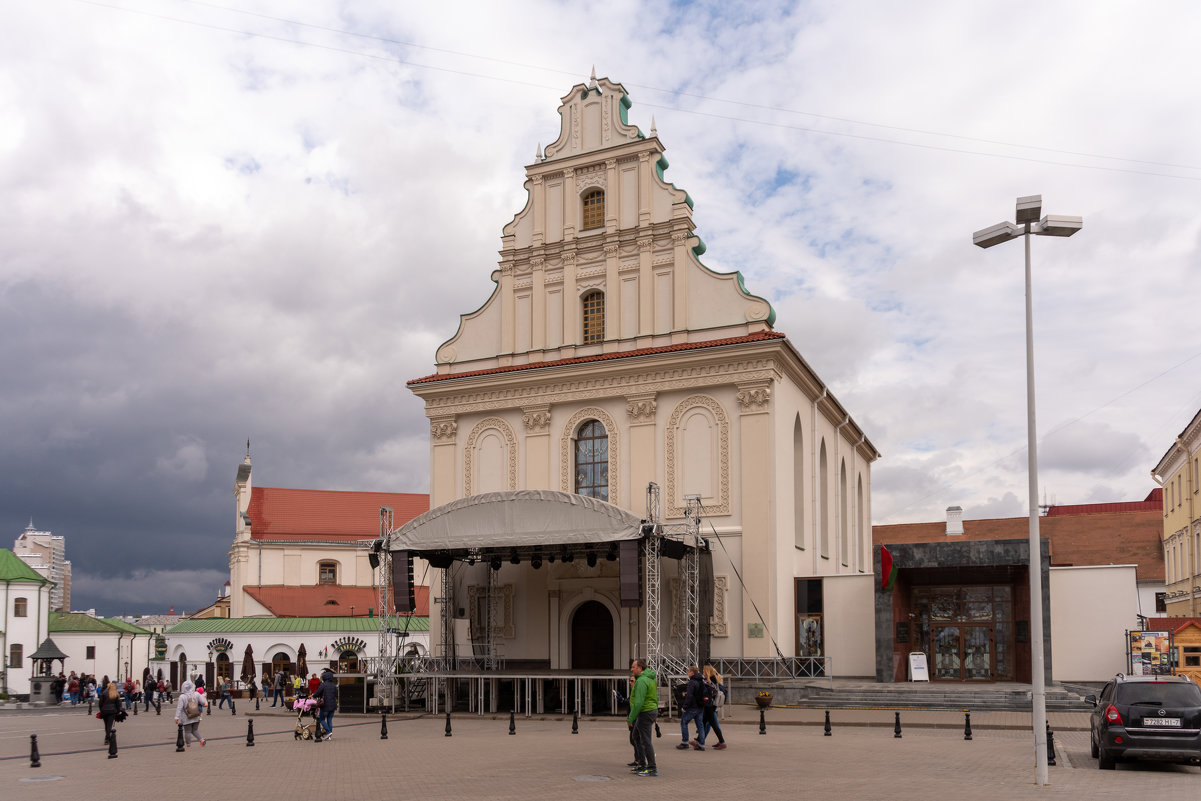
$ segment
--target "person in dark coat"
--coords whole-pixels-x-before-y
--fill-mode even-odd
[[[332,739],[332,718],[337,706],[338,692],[338,687],[332,672],[327,670],[322,675],[322,683],[318,688],[316,696],[320,705],[319,721],[319,728],[317,734],[318,741]]]
[[[109,682],[105,688],[99,692],[99,708],[98,713],[104,723],[105,733],[104,744],[108,746],[113,730],[114,723],[124,715],[123,703],[116,682]]]

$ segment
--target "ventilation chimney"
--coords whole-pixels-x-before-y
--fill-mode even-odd
[[[955,536],[964,534],[963,523],[963,509],[959,506],[951,506],[946,509],[947,516],[946,531],[946,536]]]

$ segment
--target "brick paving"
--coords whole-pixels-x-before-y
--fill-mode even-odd
[[[454,714],[451,738],[444,735],[445,719],[418,715],[389,717],[389,740],[381,741],[378,717],[337,714],[333,741],[320,744],[294,741],[291,713],[215,712],[200,724],[208,746],[175,753],[176,730],[166,708],[162,717],[140,714],[119,725],[119,758],[108,760],[100,721],[78,710],[8,711],[0,714],[0,782],[5,800],[82,798],[88,801],[130,801],[131,791],[161,799],[202,799],[211,796],[260,799],[320,798],[525,799],[605,799],[659,791],[733,800],[806,796],[835,799],[926,799],[967,792],[975,799],[1098,798],[1195,794],[1201,786],[1201,768],[1158,765],[1119,765],[1117,771],[1099,771],[1088,753],[1087,714],[1051,713],[1059,765],[1050,769],[1051,786],[1035,788],[1029,712],[987,712],[972,715],[973,741],[963,741],[963,712],[902,710],[902,739],[894,738],[892,710],[831,710],[833,736],[822,735],[823,709],[774,709],[767,711],[767,735],[758,735],[758,710],[738,705],[723,724],[730,747],[724,751],[677,751],[678,721],[661,721],[663,737],[655,741],[661,776],[641,779],[626,772],[632,756],[623,719],[581,718],[579,735],[571,735],[571,716],[517,717],[517,735],[508,736],[508,717]],[[42,767],[30,767],[30,734],[38,734]],[[246,747],[247,720],[254,720],[255,748]]]

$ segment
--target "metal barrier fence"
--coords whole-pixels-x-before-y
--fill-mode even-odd
[[[751,658],[713,658],[710,663],[725,678],[743,680],[774,680],[827,678],[832,688],[832,667],[831,656],[815,657]]]

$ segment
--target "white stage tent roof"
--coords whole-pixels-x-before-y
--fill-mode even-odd
[[[392,551],[406,550],[418,553],[440,551],[460,552],[471,549],[523,548],[546,545],[579,546],[597,543],[640,539],[642,519],[627,511],[598,499],[570,493],[546,490],[518,490],[474,495],[447,503],[414,518],[388,536],[383,548]]]

